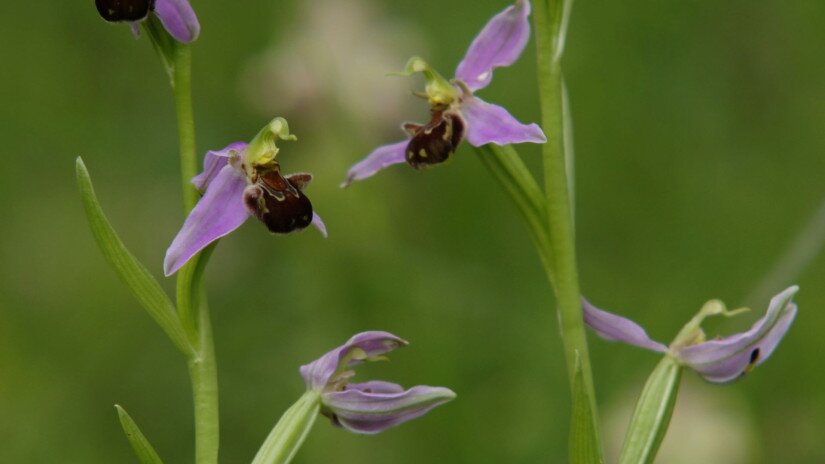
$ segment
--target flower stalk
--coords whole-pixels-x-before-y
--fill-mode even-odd
[[[576,362],[580,363],[582,390],[588,397],[592,417],[593,427],[587,429],[595,431],[597,448],[601,449],[598,428],[597,412],[590,361],[582,314],[575,249],[575,238],[565,152],[564,86],[560,62],[563,54],[567,20],[571,4],[571,0],[539,0],[534,3],[533,19],[536,33],[538,76],[543,128],[549,141],[542,146],[544,169],[546,204],[555,294],[557,299],[562,340],[564,347],[571,389],[574,385],[576,374]]]
[[[178,315],[195,347],[195,352],[188,360],[188,367],[193,393],[195,432],[195,451],[197,464],[218,464],[219,427],[217,369],[215,358],[210,317],[202,282],[203,271],[208,260],[210,247],[188,263],[177,279],[177,305]],[[199,194],[190,180],[198,174],[191,86],[191,50],[189,45],[176,42],[174,50],[173,88],[177,117],[184,214],[188,214],[199,200]]]

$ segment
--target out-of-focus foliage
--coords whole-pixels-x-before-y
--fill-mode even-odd
[[[222,459],[226,462],[249,462],[277,418],[304,390],[296,368],[356,332],[375,328],[394,332],[413,342],[380,372],[399,383],[445,385],[459,393],[457,400],[419,420],[374,437],[354,436],[318,421],[295,463],[558,462],[565,457],[570,406],[551,293],[518,214],[469,148],[462,147],[451,164],[423,173],[399,167],[344,191],[337,189],[347,167],[376,145],[399,139],[398,120],[426,120],[426,104],[406,94],[416,86],[399,78],[383,78],[418,53],[449,75],[476,31],[507,2],[466,0],[194,1],[203,31],[194,49],[195,109],[200,152],[249,138],[270,117],[284,115],[301,141],[282,148],[281,161],[287,171],[312,171],[316,178],[307,192],[331,231],[328,241],[313,232],[274,238],[253,221],[219,244],[207,273],[221,384]],[[582,287],[593,301],[641,322],[656,339],[669,339],[707,298],[758,306],[759,312],[710,328],[722,332],[749,325],[768,301],[744,301],[825,197],[825,60],[824,2],[575,2],[565,61],[576,138],[577,225]],[[3,147],[0,199],[0,462],[133,462],[112,404],[123,404],[167,462],[188,462],[192,454],[191,400],[183,361],[100,256],[86,224],[74,177],[74,157],[81,155],[93,173],[102,206],[130,250],[160,277],[163,253],[182,222],[174,112],[166,76],[149,43],[100,20],[90,2],[4,2],[0,8],[0,139]],[[825,460],[825,375],[821,365],[825,319],[825,259],[819,257],[798,277],[775,283],[774,293],[795,280],[801,285],[798,320],[771,360],[740,382],[723,388],[694,381],[684,388],[695,407],[676,407],[673,424],[691,423],[691,430],[724,430],[715,441],[739,445],[739,453],[702,462],[820,462]],[[616,442],[633,400],[658,360],[648,353],[592,339],[594,370],[608,443]],[[483,96],[508,107],[523,121],[539,119],[532,48],[513,68],[501,70]],[[708,438],[682,434],[665,440],[662,453],[680,444],[689,454]],[[538,167],[538,149],[525,146],[520,151],[532,167]],[[372,365],[358,374],[370,379]]]

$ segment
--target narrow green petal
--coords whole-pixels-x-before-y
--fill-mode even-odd
[[[81,158],[76,159],[76,173],[82,199],[87,218],[94,237],[104,257],[150,315],[166,333],[172,341],[187,357],[191,357],[194,351],[178,318],[173,304],[158,283],[138,260],[128,251],[115,232],[102,210],[96,197],[89,174]]]
[[[140,430],[137,425],[123,408],[118,405],[115,405],[122,427],[127,438],[132,446],[135,453],[142,464],[162,464],[162,460],[158,455],[143,433]]]
[[[268,436],[253,460],[252,464],[288,464],[297,452],[311,429],[320,411],[320,393],[311,390],[304,393],[299,400],[288,409],[281,417]]]
[[[619,461],[620,464],[633,464],[652,463],[667,430],[676,401],[681,376],[682,368],[675,359],[667,354],[654,370],[648,379],[638,401],[626,435]]]

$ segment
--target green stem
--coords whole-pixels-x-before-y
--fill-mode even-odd
[[[538,60],[538,75],[543,127],[549,140],[543,147],[546,204],[549,224],[548,230],[555,278],[555,289],[559,311],[562,340],[564,347],[571,390],[575,382],[577,358],[580,365],[583,390],[588,396],[598,448],[601,449],[598,431],[597,409],[588,349],[582,315],[576,258],[573,219],[565,158],[564,91],[560,61],[562,55],[567,18],[570,7],[569,0],[540,0],[534,3],[534,15]]]
[[[177,302],[178,316],[196,348],[196,354],[190,357],[188,364],[193,393],[196,460],[196,464],[217,464],[219,445],[219,417],[217,371],[209,312],[202,284],[202,274],[214,244],[197,255],[179,271],[177,282]],[[197,173],[197,164],[191,88],[191,51],[188,45],[177,43],[174,47],[174,65],[173,82],[178,124],[182,190],[184,205],[184,213],[188,214],[198,201],[199,194],[190,181]]]
[[[198,200],[198,192],[190,181],[197,173],[197,164],[191,88],[191,51],[189,46],[184,44],[176,44],[174,51],[174,89],[179,137],[183,200],[186,214],[194,207]]]
[[[217,372],[211,326],[208,307],[202,295],[199,306],[199,318],[198,325],[199,337],[198,341],[199,355],[189,360],[189,370],[193,393],[195,424],[196,457],[195,462],[199,464],[217,464],[218,460],[219,440],[219,420]]]

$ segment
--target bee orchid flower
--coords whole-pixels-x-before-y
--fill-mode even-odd
[[[249,216],[254,216],[266,225],[272,233],[283,234],[301,230],[312,224],[326,237],[327,233],[323,221],[313,210],[312,204],[303,192],[304,187],[312,180],[312,175],[305,173],[283,175],[277,158],[278,150],[276,140],[296,140],[295,136],[290,134],[286,120],[275,117],[249,144],[242,142],[233,143],[221,150],[208,152],[205,157],[203,172],[191,180],[203,195],[188,217],[167,251],[164,263],[164,272],[168,276],[174,273],[198,252],[214,241],[237,229]]]
[[[320,393],[321,413],[330,418],[333,424],[356,433],[374,434],[421,416],[434,408],[455,398],[455,393],[445,387],[416,386],[406,390],[398,384],[382,381],[371,381],[360,383],[348,382],[356,374],[350,369],[355,365],[367,361],[385,360],[385,354],[409,343],[388,332],[370,331],[357,334],[345,343],[322,356],[317,360],[299,368],[308,390]]]
[[[630,320],[602,310],[583,300],[584,322],[601,337],[607,340],[618,341],[650,350],[670,355],[683,365],[693,369],[709,382],[724,383],[732,381],[744,375],[768,359],[788,330],[797,312],[797,305],[792,301],[799,288],[793,285],[772,298],[765,315],[748,330],[728,337],[708,340],[700,326],[705,317],[716,315],[733,316],[747,309],[728,311],[720,301],[712,300],[705,304],[698,314],[683,328],[669,347],[651,339],[642,327]]]
[[[402,127],[408,137],[403,141],[379,147],[350,169],[342,186],[367,178],[387,167],[405,162],[417,169],[430,167],[448,160],[465,137],[472,146],[480,146],[491,143],[501,145],[521,143],[546,143],[546,137],[538,124],[521,124],[505,108],[486,102],[473,94],[489,85],[495,68],[509,66],[518,59],[528,42],[530,33],[529,17],[531,4],[526,0],[518,1],[493,17],[474,40],[457,68],[454,80],[448,81],[418,56],[410,59],[402,75],[408,76],[422,72],[426,83],[424,92],[420,95],[428,100],[432,117],[427,124],[404,123]]]
[[[197,39],[200,29],[199,22],[188,0],[95,0],[96,8],[103,19],[110,22],[127,22],[137,37],[140,23],[146,20],[153,13],[160,21],[168,33],[177,41],[183,43],[190,43]]]

